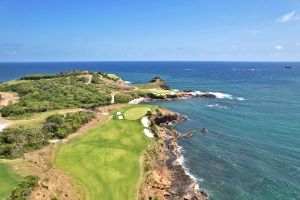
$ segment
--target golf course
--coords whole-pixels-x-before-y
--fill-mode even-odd
[[[127,200],[136,199],[138,183],[139,177],[142,175],[139,160],[142,153],[146,146],[151,143],[151,139],[145,136],[143,132],[144,128],[140,120],[147,112],[154,109],[156,107],[144,105],[135,105],[123,108],[111,114],[110,118],[105,124],[89,130],[80,136],[66,144],[60,146],[57,152],[54,165],[73,178],[82,188],[84,192],[84,199],[95,200],[99,199],[106,200]],[[120,114],[124,117],[119,118]]]
[[[18,184],[21,178],[22,177],[20,177],[12,172],[9,165],[4,163],[0,163],[0,178],[1,176],[0,183],[0,200],[3,200],[8,198],[11,193],[11,192]]]

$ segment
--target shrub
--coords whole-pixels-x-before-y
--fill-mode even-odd
[[[47,144],[49,139],[56,138],[63,138],[67,137],[71,133],[76,132],[80,127],[90,121],[95,115],[91,112],[85,112],[81,111],[76,113],[69,113],[65,115],[61,115],[57,114],[51,116],[46,119],[42,128],[29,129],[29,128],[20,127],[4,129],[0,134],[0,158],[14,158],[22,156],[26,152],[40,148]]]
[[[150,128],[152,133],[153,133],[153,134],[155,138],[159,138],[157,127],[153,120],[151,120]]]
[[[13,190],[8,200],[25,200],[28,195],[30,194],[34,187],[36,187],[38,184],[39,177],[30,175],[28,176],[26,176],[23,181],[19,184],[18,184],[17,188]]]
[[[93,74],[92,76],[91,83],[97,85],[101,83],[101,80],[97,74]]]
[[[66,137],[71,133],[76,132],[80,127],[88,122],[93,118],[95,117],[94,113],[81,111],[82,112],[73,113],[69,113],[64,116],[65,115],[56,114],[49,117],[45,120],[45,123],[43,127],[43,130],[48,133],[51,133],[53,138],[59,138],[61,139]]]
[[[32,150],[40,148],[46,144],[48,144],[49,135],[43,132],[39,129],[30,129],[22,127],[18,127],[16,128],[10,128],[6,129],[1,132],[0,133],[0,159],[1,157],[8,158],[15,158],[20,156],[24,153],[29,151]]]
[[[122,93],[117,93],[115,96],[115,103],[127,103],[132,100],[135,99],[130,95],[129,95]]]

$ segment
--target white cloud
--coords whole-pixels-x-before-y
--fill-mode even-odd
[[[284,22],[294,21],[299,19],[299,17],[295,11],[292,11],[288,13],[284,15],[283,15],[277,19],[277,22],[285,23]]]
[[[283,50],[284,49],[281,45],[277,45],[276,44],[275,49],[279,50]]]

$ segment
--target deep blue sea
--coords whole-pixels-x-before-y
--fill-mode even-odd
[[[0,63],[0,81],[7,81],[26,74],[39,73],[55,73],[68,70],[79,69],[117,73],[125,80],[135,83],[145,82],[158,75],[167,81],[172,88],[216,92],[219,98],[215,99],[207,99],[197,98],[177,101],[165,102],[158,101],[153,103],[169,108],[188,116],[188,121],[177,126],[178,130],[182,132],[195,129],[197,133],[191,138],[179,140],[183,150],[185,165],[197,179],[200,187],[208,191],[211,200],[250,200],[258,199],[271,200],[282,199],[287,200],[300,199],[300,63],[236,62],[65,62],[63,63]],[[202,127],[208,128],[208,133],[204,134],[199,133]],[[293,69],[285,69],[285,65],[291,65]]]

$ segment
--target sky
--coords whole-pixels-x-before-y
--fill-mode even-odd
[[[0,62],[41,61],[300,61],[300,0],[0,0]]]

